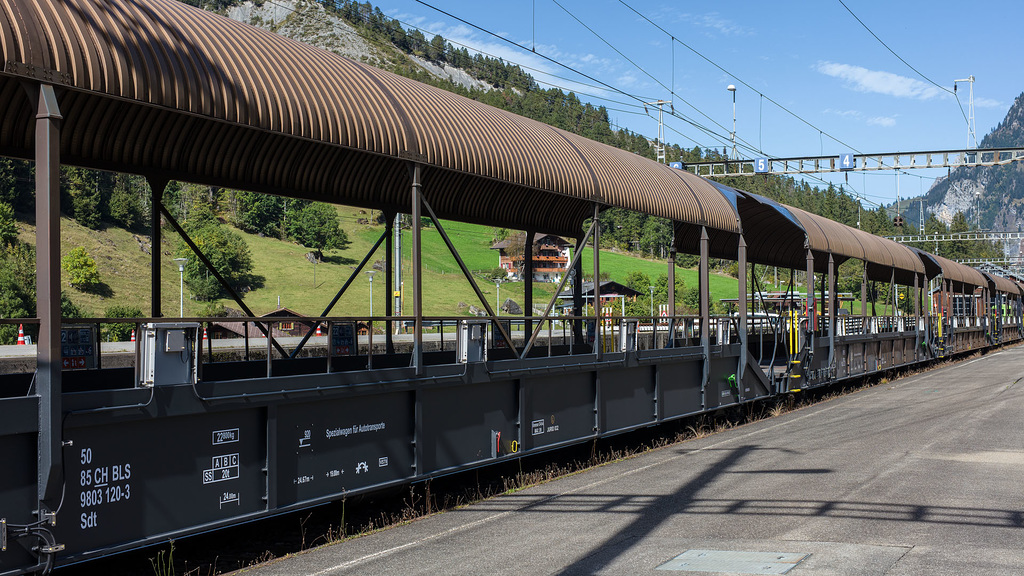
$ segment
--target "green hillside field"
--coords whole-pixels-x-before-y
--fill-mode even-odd
[[[284,307],[303,315],[319,316],[386,228],[373,222],[373,215],[358,209],[338,207],[342,225],[351,242],[343,249],[325,251],[323,261],[315,266],[304,256],[309,250],[293,242],[241,232],[252,253],[255,276],[263,278],[244,294],[245,303],[258,315]],[[139,306],[144,316],[149,314],[150,265],[149,236],[115,227],[92,231],[67,218],[61,218],[61,255],[82,245],[97,262],[102,283],[99,290],[87,293],[74,289],[65,280],[61,285],[86,315],[102,317],[106,308],[119,303]],[[435,228],[423,228],[423,278],[424,314],[430,316],[460,316],[468,314],[468,305],[480,306],[479,300]],[[383,266],[387,256],[383,243],[366,267],[328,315],[365,317],[369,312],[370,284],[366,271],[376,261],[379,269],[373,281],[373,312],[382,317],[390,291],[385,285]],[[490,249],[494,232],[491,227],[455,222],[442,223],[470,271],[488,271],[498,266],[498,252]],[[165,230],[161,250],[162,290],[161,309],[165,317],[178,315],[179,273],[173,258],[178,239],[174,230]],[[621,283],[631,271],[640,270],[654,279],[668,271],[666,263],[603,250],[600,270]],[[411,231],[403,230],[403,257],[405,314],[411,314]],[[735,298],[738,292],[736,278],[711,274],[711,292],[714,299]],[[507,282],[500,286],[501,301],[508,298],[523,304],[524,282]],[[534,284],[534,306],[544,307],[557,286],[551,283]],[[184,291],[184,316],[199,316],[206,303],[190,300],[187,285]],[[492,307],[497,304],[496,284],[478,277],[478,286]],[[21,240],[34,245],[35,225],[24,220],[18,222]],[[697,281],[697,270],[676,268],[677,281],[693,287]],[[592,274],[592,255],[588,247],[583,254],[584,275]],[[231,299],[220,300],[226,307],[239,308]]]

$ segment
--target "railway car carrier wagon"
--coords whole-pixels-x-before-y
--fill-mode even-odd
[[[0,576],[35,572],[399,484],[578,443],[713,410],[1021,339],[1021,292],[1017,284],[771,201],[171,0],[0,0],[0,111],[0,154],[34,162],[38,299],[34,317],[2,320],[25,325],[35,343],[30,356],[3,366],[0,390]],[[65,321],[60,314],[59,167],[64,164],[143,175],[152,189],[152,245],[160,246],[164,222],[190,244],[198,260],[218,274],[163,203],[163,191],[172,180],[351,205],[384,212],[385,230],[319,317],[259,318],[234,294],[245,315],[234,340],[209,339],[212,318],[165,319],[161,305],[161,249],[152,250],[149,316],[135,319],[137,338],[125,361],[100,350],[97,319]],[[668,315],[648,318],[607,317],[584,306],[582,247],[599,245],[603,210],[612,206],[668,219],[675,229],[668,263]],[[573,239],[572,258],[554,293],[573,292],[571,308],[552,315],[556,301],[533,303],[533,271],[524,269],[526,316],[497,316],[445,232],[445,221],[465,221],[525,231],[525,246],[547,234]],[[485,317],[424,317],[422,271],[421,221],[429,217],[479,297]],[[333,306],[382,245],[389,255],[401,237],[411,242],[411,277],[404,278],[407,314],[398,314],[391,297],[382,316],[337,315]],[[709,261],[714,257],[738,262],[736,314],[722,317],[709,313]],[[695,316],[675,313],[675,253],[699,254],[700,306]],[[836,268],[849,261],[863,267],[859,314],[838,314]],[[755,270],[760,264],[788,271],[791,289],[771,302],[758,301]],[[880,307],[868,303],[868,286],[879,283],[904,296]],[[386,258],[384,281],[389,290],[402,283],[393,258]],[[304,336],[280,335],[274,322],[307,325]],[[411,214],[412,230],[395,233],[397,215]],[[600,278],[600,251],[591,251],[593,277]],[[602,302],[598,281],[590,301]]]

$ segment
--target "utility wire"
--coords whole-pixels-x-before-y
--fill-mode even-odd
[[[415,0],[419,3],[484,33],[523,50],[527,50],[558,66],[590,80],[614,92],[635,100],[638,104],[618,101],[601,96],[584,93],[551,83],[534,80],[569,92],[573,92],[630,107],[644,109],[644,114],[638,111],[610,108],[615,111],[629,114],[642,115],[655,119],[644,104],[645,99],[625,91],[582,72],[566,64],[514,42],[493,32],[433,6],[422,0]],[[674,41],[679,43],[769,101],[823,134],[827,134],[730,73],[671,34],[621,0],[622,4],[666,34]],[[669,116],[680,119],[717,140],[725,146],[728,142],[725,137],[691,119],[672,111]],[[626,60],[649,76],[647,72],[576,17],[555,0],[552,1]],[[511,62],[522,68],[571,82],[596,88],[598,87],[533,68],[515,62]],[[665,125],[667,129],[705,149],[710,148],[669,125]],[[451,44],[461,46],[492,58],[496,56],[468,45],[447,40]],[[395,19],[390,19],[411,28],[429,34],[436,34],[418,26]],[[806,174],[802,177],[814,180],[826,185],[835,185],[815,175]],[[763,151],[742,139],[737,139],[749,150],[763,154]],[[296,9],[276,3],[272,0],[267,0],[268,3],[296,14]],[[684,99],[679,98],[724,130],[725,128]],[[651,75],[653,80],[674,95],[673,91]],[[841,144],[847,145],[830,135],[829,138]],[[621,130],[626,128],[615,126]]]
[[[951,90],[935,82],[925,75],[899,55],[891,48],[861,20],[842,0],[837,0],[858,23],[866,30],[884,47],[901,62],[913,71],[919,76],[934,86],[954,96],[957,102],[964,119],[969,125],[969,121],[957,94],[955,90]]]
[[[470,45],[446,39],[447,43],[459,46],[491,58],[503,60],[526,70],[593,88],[608,88],[633,99],[639,103],[624,102],[607,97],[583,92],[577,89],[573,89],[533,77],[534,82],[556,88],[568,93],[575,93],[599,100],[633,108],[633,110],[604,106],[605,109],[617,112],[654,118],[651,113],[643,103],[650,98],[645,98],[619,90],[605,83],[595,79],[601,86],[594,85],[557,75],[547,71],[541,70],[516,62],[502,58]],[[521,48],[523,47],[482,28],[460,19],[425,3],[419,2],[429,7],[509,43]],[[409,29],[419,30],[426,35],[437,35],[437,33],[407,22],[392,18],[390,19]],[[281,4],[272,0],[266,0],[266,3],[297,15],[299,11],[292,7]],[[536,54],[564,68],[585,77],[589,77],[577,70],[541,54]],[[693,142],[704,149],[709,147],[677,131],[679,135]],[[714,137],[714,133],[709,131],[690,120],[684,119],[703,131],[707,132]],[[317,16],[326,22],[327,14],[318,12]],[[629,130],[620,126],[616,126],[621,130]]]
[[[857,153],[864,153],[855,147],[833,136],[771,98],[738,77],[671,33],[623,0],[618,0],[621,4],[681,45],[738,82],[803,123],[814,130],[826,135],[835,142]]]
[[[579,24],[637,69],[671,94],[674,99],[678,99],[699,113],[699,114],[724,131],[729,129],[722,125],[680,95],[675,93],[671,87],[667,86],[642,66],[639,65],[592,28],[556,0],[550,0],[558,7]],[[690,121],[684,117],[678,115],[672,110],[669,111],[670,116],[675,116],[687,121]]]
[[[635,100],[642,104],[648,100],[627,92],[576,69],[555,59],[538,52],[530,52],[558,66],[577,74],[614,92]],[[414,0],[419,4],[436,11],[492,37],[525,51],[530,51],[529,48],[489,30],[450,13],[428,3],[423,0]],[[676,117],[712,137],[727,141],[724,137],[715,133],[706,127],[691,119],[681,115],[676,115]]]
[[[464,48],[496,60],[503,60],[531,72],[548,76],[590,88],[601,89],[601,87],[565,77],[546,71],[531,67],[522,63],[506,60],[496,55],[472,46],[449,39],[445,39],[447,43]],[[636,104],[613,99],[608,97],[589,93],[533,77],[534,81],[540,84],[560,89],[566,92],[572,92],[599,100],[613,103],[624,106],[631,106],[639,110],[644,108],[642,104]],[[389,19],[400,24],[410,30],[414,29],[430,35],[437,35],[437,33],[419,26],[393,18]],[[270,0],[265,0],[266,3],[291,12],[299,15],[299,10]],[[642,112],[617,110],[633,114],[646,115]],[[325,14],[318,14],[322,18],[326,18]],[[361,19],[366,24],[366,19]]]
[[[861,150],[843,141],[815,125],[798,114],[776,101],[726,69],[677,37],[673,34],[629,4],[624,0],[618,0],[622,5],[669,37],[673,42],[677,42],[708,63],[746,87],[763,99],[773,104],[793,117],[814,130],[819,132],[819,137],[827,136],[833,141],[858,154],[864,154]],[[925,78],[930,82],[943,90],[950,91]],[[827,184],[825,180],[815,177],[815,179]],[[751,147],[756,151],[761,151],[757,148]],[[919,178],[923,176],[914,175]]]

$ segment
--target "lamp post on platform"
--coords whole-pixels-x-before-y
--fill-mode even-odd
[[[183,279],[184,265],[186,261],[187,263],[187,258],[175,258],[174,261],[178,263],[179,271],[179,318],[183,317]]]
[[[366,272],[369,278],[369,315],[372,320],[373,314],[373,278],[376,272],[375,270],[370,270]]]

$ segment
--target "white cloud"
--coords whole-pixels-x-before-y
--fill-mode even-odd
[[[855,110],[837,110],[829,108],[823,111],[826,114],[830,114],[842,117],[849,117],[858,118],[862,116],[862,112]]]
[[[874,117],[867,119],[866,123],[870,125],[888,128],[894,126],[896,123],[896,119],[892,117]]]
[[[882,94],[902,98],[926,100],[942,95],[942,89],[918,80],[883,71],[877,71],[858,66],[824,61],[817,64],[815,68],[820,73],[843,80],[856,91]]]
[[[669,9],[661,11],[662,17],[657,19],[662,19],[667,18],[674,23],[683,23],[703,28],[721,35],[730,36],[747,36],[753,34],[753,29],[739,24],[722,16],[716,12],[712,12],[705,14],[679,13]]]
[[[974,102],[975,106],[980,108],[1003,109],[1007,107],[1004,104],[996,100],[987,98],[979,98],[975,97]]]
[[[712,29],[724,35],[746,35],[750,34],[750,29],[746,27],[737,24],[732,21],[722,17],[717,13],[710,13],[702,16],[696,21],[704,27]]]
[[[636,85],[638,80],[636,76],[630,72],[628,72],[616,78],[615,84],[616,86],[625,88],[630,87]]]

